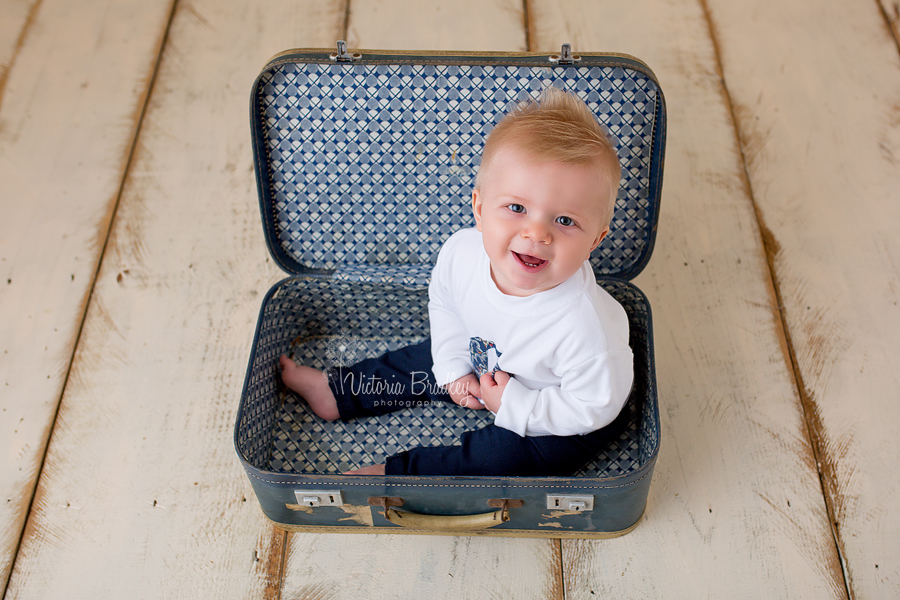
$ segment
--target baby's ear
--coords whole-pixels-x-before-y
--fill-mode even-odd
[[[479,189],[474,189],[472,195],[472,203],[473,215],[475,219],[476,224],[476,228],[478,231],[482,231],[482,216],[481,212],[482,206],[480,191]]]
[[[590,257],[590,253],[597,247],[610,231],[608,225],[599,235],[595,240],[588,254],[588,258]]]

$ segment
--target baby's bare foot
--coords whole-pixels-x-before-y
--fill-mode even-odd
[[[332,421],[340,417],[335,398],[328,384],[326,373],[309,367],[298,365],[286,355],[282,355],[279,360],[282,371],[282,379],[289,388],[302,396],[307,402],[314,413],[325,420]]]
[[[380,464],[361,468],[354,470],[348,471],[343,474],[347,475],[385,475],[385,464]]]

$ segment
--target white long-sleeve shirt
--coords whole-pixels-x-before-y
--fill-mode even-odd
[[[589,263],[585,262],[574,275],[554,288],[525,297],[514,297],[502,293],[491,278],[489,259],[483,247],[481,232],[467,228],[452,235],[440,250],[429,289],[429,306],[434,374],[439,385],[445,385],[475,370],[470,345],[476,352],[489,348],[497,368],[512,375],[501,397],[501,407],[495,417],[495,424],[523,436],[557,435],[564,436],[589,433],[610,424],[621,410],[630,392],[633,379],[633,357],[628,342],[629,334],[627,316],[622,306],[597,284]]]

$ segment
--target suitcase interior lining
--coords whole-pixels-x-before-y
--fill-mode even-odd
[[[569,67],[443,64],[324,64],[288,62],[275,64],[263,71],[256,86],[254,122],[263,214],[269,243],[277,262],[291,274],[311,269],[352,271],[360,265],[430,265],[449,234],[471,224],[470,196],[486,134],[509,109],[551,85],[566,89],[581,97],[611,134],[622,166],[622,178],[612,228],[590,259],[597,274],[630,280],[644,265],[652,248],[657,210],[655,173],[651,166],[661,102],[655,82],[643,72],[618,66]]]
[[[427,313],[427,288],[383,283],[348,282],[325,278],[295,277],[281,282],[264,304],[253,365],[248,376],[247,389],[239,426],[238,449],[255,469],[282,474],[339,474],[352,468],[382,462],[390,455],[416,445],[454,444],[462,432],[489,424],[493,417],[486,411],[471,411],[449,404],[429,405],[406,409],[385,416],[359,419],[348,422],[326,422],[314,416],[302,399],[282,385],[277,362],[281,353],[287,353],[300,363],[319,368],[350,363],[426,338],[428,330]],[[595,460],[574,476],[578,477],[605,478],[623,475],[640,468],[655,454],[658,444],[658,415],[644,398],[650,397],[653,365],[650,350],[650,313],[645,297],[630,283],[614,280],[600,281],[623,305],[630,318],[632,348],[635,354],[635,388],[624,409],[631,414],[629,425],[619,440],[601,452]]]

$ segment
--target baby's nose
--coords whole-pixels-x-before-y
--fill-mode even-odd
[[[537,222],[529,222],[523,227],[522,234],[523,237],[537,243],[548,243],[550,240],[550,230],[543,223]]]

